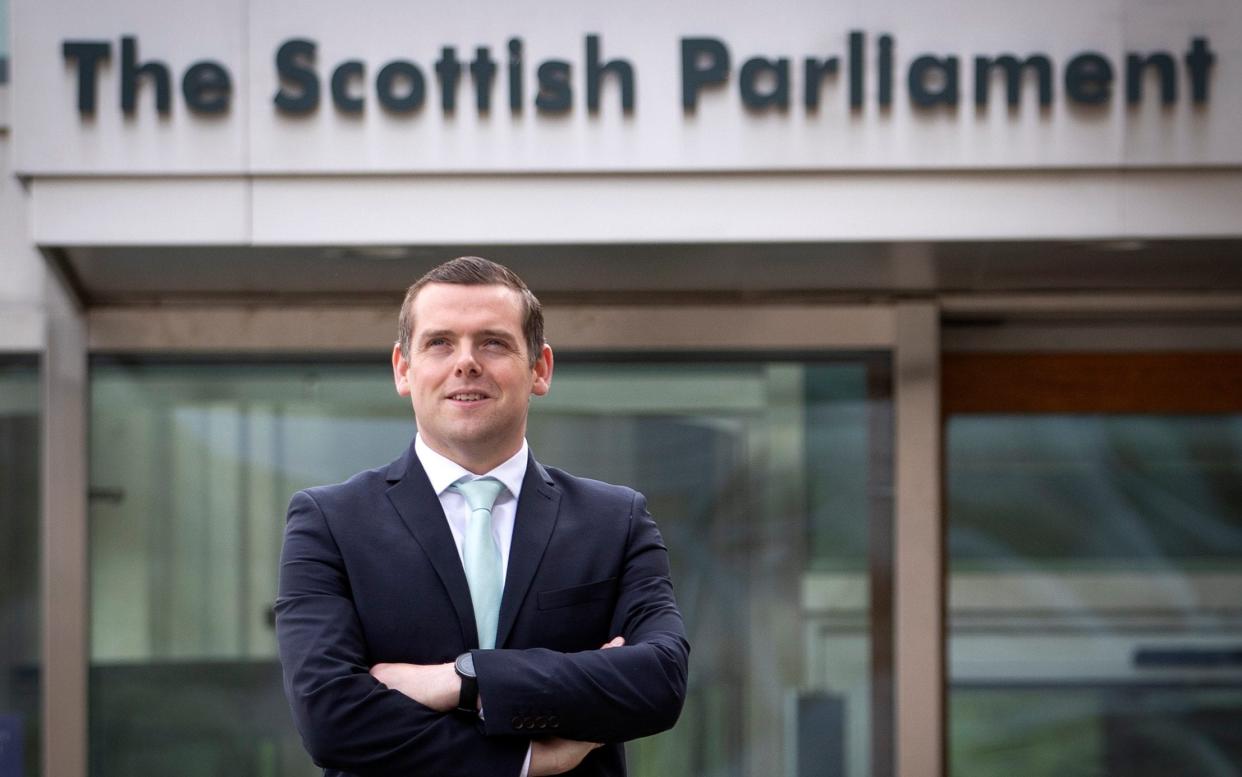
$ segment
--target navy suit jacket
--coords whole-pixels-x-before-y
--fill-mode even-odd
[[[575,477],[529,459],[517,507],[495,650],[480,651],[467,581],[442,508],[412,446],[389,466],[360,473],[344,483],[295,493],[289,508],[281,561],[275,620],[286,693],[305,747],[326,775],[518,777],[531,738],[546,735],[606,743],[585,758],[573,775],[625,775],[623,741],[670,729],[680,713],[685,694],[689,645],[671,589],[666,548],[640,494],[630,489]],[[367,671],[377,662],[444,663],[472,649],[486,720],[468,715],[436,712],[377,682]],[[597,649],[616,634],[626,639],[624,648]]]

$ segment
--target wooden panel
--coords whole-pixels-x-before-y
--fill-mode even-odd
[[[1242,352],[1219,353],[1031,354],[946,354],[942,360],[942,404],[945,415],[968,413],[1214,413],[1242,412]]]

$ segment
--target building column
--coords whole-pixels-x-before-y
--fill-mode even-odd
[[[942,507],[942,428],[939,397],[939,312],[934,302],[900,302],[897,307],[895,362],[895,459],[894,588],[895,761],[897,777],[942,777],[946,772],[945,741],[945,636],[944,551]]]
[[[47,334],[43,371],[42,563],[43,583],[43,629],[42,662],[43,715],[42,760],[44,777],[85,777],[87,773],[87,690],[89,614],[88,602],[87,449],[87,350],[85,314],[81,306],[51,272],[46,282]]]

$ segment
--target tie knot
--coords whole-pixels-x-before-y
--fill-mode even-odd
[[[504,486],[499,480],[489,477],[466,480],[455,483],[450,487],[463,495],[472,512],[481,509],[490,511]]]

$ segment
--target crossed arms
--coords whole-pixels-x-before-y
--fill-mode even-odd
[[[371,667],[370,674],[386,687],[398,691],[425,706],[440,712],[450,712],[457,708],[461,690],[461,681],[452,663],[421,665],[405,663],[381,663]],[[526,774],[530,777],[544,777],[563,773],[575,767],[594,749],[601,746],[603,742],[587,742],[559,737],[545,737],[531,742],[530,758]],[[625,644],[623,637],[618,636],[603,645],[601,649],[620,647]],[[482,696],[477,697],[477,711],[482,714]]]
[[[277,613],[277,629],[287,695],[306,748],[318,765],[367,777],[429,773],[448,775],[518,775],[531,742],[531,775],[573,768],[596,743],[630,740],[672,727],[685,695],[688,646],[668,578],[667,553],[640,495],[634,499],[610,632],[623,638],[624,646],[609,642],[610,649],[565,653],[540,648],[475,651],[475,667],[487,717],[481,721],[447,710],[456,704],[457,679],[450,666],[398,664],[372,666],[342,555],[319,503],[304,491],[291,501],[282,555]],[[555,718],[557,739],[534,739],[524,723],[524,715],[533,709]],[[376,677],[390,679],[396,689]]]

